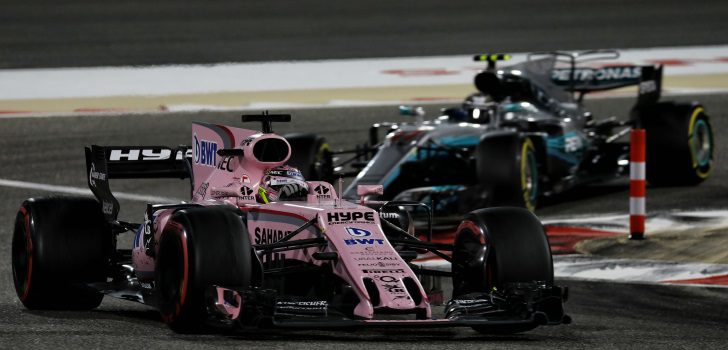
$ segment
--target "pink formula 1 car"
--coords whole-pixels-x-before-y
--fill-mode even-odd
[[[15,287],[20,300],[28,309],[91,309],[97,307],[106,295],[156,306],[165,322],[176,332],[196,332],[211,327],[274,327],[338,328],[372,326],[469,326],[484,333],[509,333],[529,330],[539,325],[570,323],[563,307],[567,289],[554,285],[552,258],[543,227],[533,213],[517,208],[496,208],[472,211],[462,220],[453,244],[432,243],[430,239],[418,238],[407,219],[407,208],[423,204],[403,202],[346,202],[329,182],[303,181],[295,168],[282,167],[291,156],[290,144],[271,130],[271,123],[290,121],[290,115],[245,115],[242,120],[263,122],[263,132],[197,122],[192,125],[192,147],[91,147],[86,149],[88,183],[97,199],[58,197],[27,199],[16,216],[12,254]],[[119,204],[108,187],[110,178],[190,177],[192,200],[175,204],[148,204],[142,224],[118,221]],[[443,303],[438,278],[452,277],[452,297],[441,309],[433,306]],[[449,268],[434,268],[417,260],[429,254],[450,262]],[[135,233],[131,250],[117,247],[117,238],[126,232]],[[361,198],[382,188],[361,186]],[[431,237],[431,230],[420,237]]]

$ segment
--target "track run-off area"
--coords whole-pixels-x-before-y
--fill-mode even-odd
[[[265,62],[189,65],[24,69],[0,70],[0,115],[29,115],[61,113],[229,110],[279,108],[307,108],[341,106],[356,106],[419,102],[444,103],[458,101],[473,90],[472,80],[475,73],[484,68],[484,63],[473,62],[472,55],[453,56]],[[588,64],[598,67],[631,64],[641,65],[660,64],[665,67],[664,89],[666,94],[720,93],[728,91],[728,46],[675,47],[623,50],[617,60],[592,61]],[[513,53],[510,60],[500,64],[513,64],[527,60],[527,53]],[[601,94],[607,96],[634,94],[635,88]],[[616,70],[606,73],[617,76],[625,72]]]

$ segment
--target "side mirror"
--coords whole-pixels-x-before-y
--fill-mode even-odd
[[[362,196],[371,195],[369,194],[383,195],[384,191],[383,189],[383,185],[358,185],[357,188],[357,195]]]
[[[412,116],[416,118],[416,123],[421,125],[424,121],[425,111],[422,107],[408,106],[400,106],[399,109],[400,115],[408,116]]]
[[[411,116],[420,117],[425,115],[425,110],[421,107],[409,106],[401,105],[403,106],[399,106],[399,114],[405,116]]]
[[[360,205],[364,205],[365,201],[365,196],[370,195],[383,195],[384,191],[383,189],[383,185],[357,185],[357,194],[360,199]]]

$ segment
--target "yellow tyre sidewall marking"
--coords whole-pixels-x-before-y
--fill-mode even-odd
[[[526,170],[530,163],[528,157],[529,149],[533,151],[536,150],[530,138],[526,138],[522,144],[521,151],[521,167],[520,171],[521,175],[521,186],[523,199],[527,209],[531,211],[535,211],[535,205],[530,199],[530,192],[527,188]],[[533,178],[533,172],[531,172],[532,180],[532,189],[535,184],[533,182],[537,181],[537,179]]]
[[[710,174],[711,168],[709,165],[706,171],[701,171],[698,164],[698,160],[696,158],[696,149],[697,145],[694,144],[693,136],[694,128],[696,122],[700,114],[704,113],[704,109],[702,107],[698,107],[694,109],[690,119],[688,134],[688,146],[689,146],[692,163],[692,166],[698,176],[703,179],[707,178]]]

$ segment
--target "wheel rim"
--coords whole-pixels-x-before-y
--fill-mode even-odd
[[[694,125],[693,132],[691,139],[693,158],[698,168],[702,168],[708,165],[710,161],[712,152],[712,142],[710,128],[704,119],[697,119]]]
[[[479,233],[475,223],[465,220],[460,226],[455,245],[456,249],[453,253],[453,265],[457,265],[461,269],[456,277],[458,279],[456,286],[461,294],[473,292],[485,292],[494,286],[496,276],[493,264],[493,251],[489,252],[486,256],[487,260],[485,263],[477,258],[486,244],[484,236]]]
[[[33,262],[32,256],[33,252],[32,242],[30,239],[30,223],[28,215],[24,207],[17,216],[12,245],[12,266],[14,283],[18,295],[22,302],[27,299],[30,288]]]
[[[522,187],[524,201],[527,208],[532,211],[534,210],[538,194],[538,172],[535,154],[533,151],[533,145],[530,139],[527,139],[523,144],[521,158],[521,189]]]

